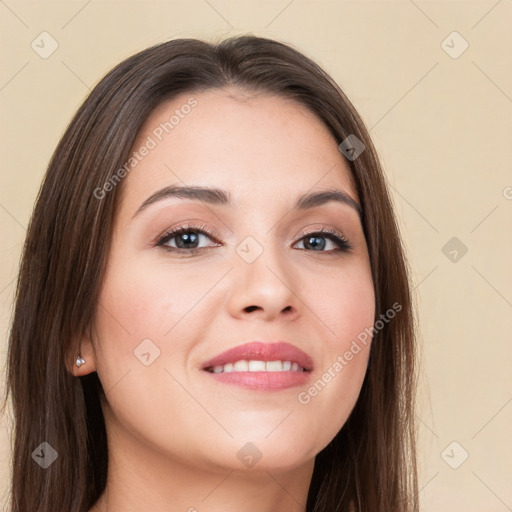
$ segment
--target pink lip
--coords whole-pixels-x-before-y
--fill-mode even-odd
[[[289,343],[282,341],[275,343],[265,343],[261,341],[254,341],[228,350],[208,361],[202,366],[203,371],[211,368],[242,360],[271,361],[290,361],[299,365],[307,371],[255,372],[237,372],[221,373],[205,372],[219,383],[230,384],[254,391],[276,391],[305,385],[311,377],[313,366],[313,361],[309,355]]]
[[[312,372],[288,371],[280,372],[242,372],[220,373],[213,373],[205,372],[206,375],[211,377],[221,383],[233,385],[254,391],[277,391],[289,388],[298,387],[306,385],[311,377]]]
[[[307,371],[287,371],[273,372],[269,371],[216,373],[207,372],[205,373],[219,382],[234,385],[248,389],[262,391],[275,391],[305,385],[311,377],[313,368],[313,362],[311,357],[301,350],[287,342],[266,343],[259,341],[254,341],[228,350],[208,361],[202,367],[203,371],[211,368],[242,360],[274,361],[278,360],[296,363]]]
[[[266,343],[259,341],[255,341],[238,346],[228,350],[208,361],[202,366],[203,370],[213,367],[235,362],[241,360],[249,360],[274,361],[278,360],[295,362],[307,371],[302,374],[312,371],[313,367],[313,362],[311,357],[301,350],[291,344],[286,342]],[[250,373],[254,376],[259,376],[263,374],[274,377],[274,372],[236,372],[240,375]],[[278,372],[285,374],[289,374],[289,372]],[[217,376],[223,374],[213,374]]]

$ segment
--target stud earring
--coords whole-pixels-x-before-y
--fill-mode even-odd
[[[86,362],[85,361],[79,354],[76,360],[76,366],[79,367]]]

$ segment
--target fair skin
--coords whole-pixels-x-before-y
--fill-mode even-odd
[[[174,127],[124,179],[122,199],[117,212],[111,248],[98,302],[93,339],[81,339],[80,348],[85,364],[72,370],[77,377],[96,370],[106,395],[103,405],[109,445],[109,470],[107,488],[90,512],[241,512],[304,512],[316,455],[333,439],[351,413],[360,391],[368,362],[369,344],[358,353],[306,404],[298,400],[327,370],[374,319],[374,292],[366,243],[357,209],[346,202],[330,201],[310,209],[294,210],[292,205],[305,193],[336,189],[359,203],[347,164],[326,127],[306,108],[279,97],[266,94],[252,96],[237,90],[213,90],[182,95],[160,105],[145,122],[133,147],[139,149],[156,128],[193,95],[198,105]],[[248,389],[220,382],[201,369],[203,363],[227,349],[252,340],[288,341],[311,356],[315,366],[306,385],[271,391]],[[211,204],[198,200],[169,197],[153,202],[134,215],[148,197],[169,185],[213,187],[227,191],[231,204]],[[168,230],[188,223],[213,230],[215,238],[200,234],[195,251],[182,244],[182,254],[175,252],[183,237],[175,236],[163,246],[154,245]],[[345,236],[352,248],[342,251],[331,238],[315,234],[316,246],[306,235],[327,227]],[[236,249],[248,236],[257,241],[263,252],[249,264]],[[262,457],[249,468],[236,454],[249,443],[255,446]],[[143,352],[160,355],[146,366],[133,352],[147,339]]]

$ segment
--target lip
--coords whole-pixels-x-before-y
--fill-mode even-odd
[[[211,367],[233,363],[240,360],[249,360],[272,361],[278,360],[294,362],[305,369],[307,373],[313,371],[313,360],[308,354],[288,342],[281,341],[272,343],[267,343],[260,341],[253,341],[230,349],[205,362],[202,367],[203,371]],[[262,373],[272,374],[274,372],[236,372],[239,373],[251,373],[255,375]],[[287,374],[287,372],[279,372]]]
[[[308,382],[311,377],[313,369],[313,361],[310,356],[290,343],[282,341],[271,343],[267,343],[260,341],[254,341],[229,349],[203,364],[202,371],[220,383],[233,385],[254,391],[276,391],[303,386]],[[212,367],[236,362],[240,360],[274,361],[278,360],[296,363],[307,371],[262,371],[252,372],[248,371],[223,373],[214,373],[206,370]]]

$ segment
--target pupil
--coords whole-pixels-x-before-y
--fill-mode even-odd
[[[324,239],[321,237],[310,237],[307,239],[308,243],[314,247],[320,247],[322,250],[325,246],[325,239]]]
[[[198,235],[196,234],[183,233],[177,237],[176,242],[178,247],[181,248],[190,248],[191,246],[195,247],[195,243],[196,245],[198,240]]]

